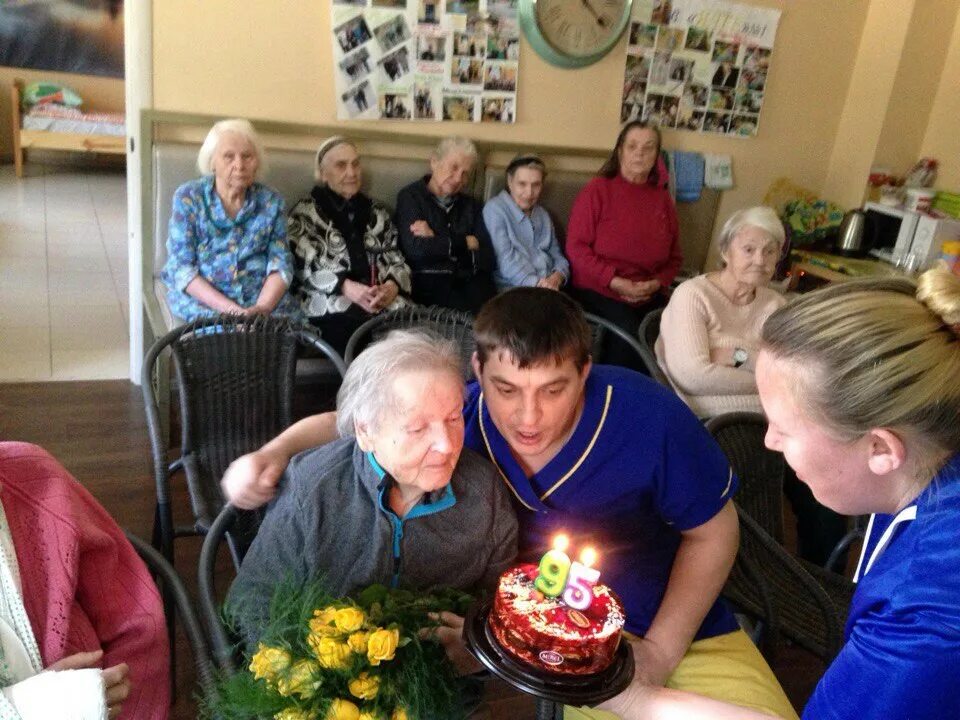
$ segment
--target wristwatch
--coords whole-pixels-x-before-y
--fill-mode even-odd
[[[747,350],[738,347],[735,348],[733,353],[734,367],[739,368],[747,362],[749,356]]]

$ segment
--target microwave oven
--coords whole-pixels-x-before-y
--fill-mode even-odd
[[[960,221],[950,218],[938,218],[926,215],[920,213],[909,250],[910,254],[916,257],[918,269],[928,269],[939,259],[942,253],[942,246],[945,241],[960,240]]]
[[[887,262],[892,262],[907,255],[914,237],[919,217],[918,213],[876,203],[869,202],[864,204],[864,247],[868,249],[869,254]]]
[[[869,202],[864,205],[865,222],[864,227],[864,246],[872,256],[893,263],[910,255],[915,256],[915,268],[928,269],[941,255],[943,242],[949,240],[960,240],[960,221],[950,218],[938,218],[915,212]]]

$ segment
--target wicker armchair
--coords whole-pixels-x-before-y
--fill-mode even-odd
[[[662,385],[672,390],[669,380],[657,362],[655,350],[655,345],[660,333],[660,325],[663,309],[659,308],[648,313],[641,322],[638,332],[640,343],[645,361],[654,379]]]
[[[199,559],[198,572],[198,605],[207,633],[214,663],[219,670],[226,673],[234,673],[238,667],[239,645],[238,639],[232,637],[228,629],[224,624],[216,589],[215,577],[216,563],[220,548],[225,539],[235,526],[251,519],[252,513],[248,511],[242,511],[227,503],[223,508],[210,527],[204,539]],[[242,561],[242,555],[234,560]]]
[[[184,629],[193,657],[196,680],[202,694],[208,698],[212,697],[214,686],[214,678],[207,643],[189,595],[179,575],[169,562],[152,546],[136,535],[126,532],[126,537],[156,580],[163,593],[173,598],[173,605]],[[170,646],[171,669],[171,682],[175,691],[175,645]],[[170,696],[175,699],[175,692]]]
[[[462,371],[464,380],[468,381],[473,378],[471,359],[476,347],[472,329],[473,317],[468,313],[435,306],[410,306],[386,313],[381,313],[367,321],[354,332],[345,349],[345,359],[347,366],[370,344],[382,338],[392,330],[399,329],[420,329],[428,331],[455,342],[460,349]]]
[[[780,632],[828,662],[834,657],[842,642],[843,628],[854,587],[845,577],[793,557],[784,547],[784,537],[782,493],[785,462],[782,455],[765,448],[766,420],[760,414],[743,412],[726,414],[709,419],[706,426],[726,454],[740,482],[737,500],[741,524],[741,555],[748,557],[757,570],[772,600]],[[751,589],[736,567],[730,579],[731,595],[736,603],[758,614],[762,609],[759,601],[750,597]]]
[[[175,537],[204,534],[225,501],[218,482],[232,460],[263,445],[290,424],[298,345],[313,348],[327,356],[342,376],[346,367],[337,353],[311,331],[280,318],[225,315],[205,318],[175,329],[156,342],[145,355],[142,386],[151,445],[157,498],[152,542],[172,564]],[[163,437],[158,402],[151,380],[154,365],[168,348],[172,352],[180,406],[181,434],[178,456],[170,463]],[[170,481],[173,475],[182,471],[185,476],[193,512],[192,525],[174,526]]]
[[[610,334],[614,335],[618,340],[627,345],[638,355],[643,366],[650,375],[659,370],[654,357],[649,355],[639,341],[621,328],[607,319],[584,311],[584,315],[590,327],[592,336],[591,355],[594,363],[605,363],[603,349]]]

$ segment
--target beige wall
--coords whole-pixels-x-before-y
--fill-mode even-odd
[[[929,115],[929,119],[919,155],[936,157],[940,162],[940,166],[937,187],[955,192],[960,192],[960,133],[957,126],[960,121],[960,93],[958,89],[960,74],[960,21],[955,20],[938,87]]]
[[[238,3],[227,0],[167,0],[154,4],[154,108],[336,125],[333,82],[329,4],[303,0],[286,2],[281,13],[272,3]],[[670,131],[664,133],[668,147],[733,155],[736,189],[725,193],[719,214],[721,219],[740,207],[760,202],[771,181],[784,175],[817,190],[824,179],[869,0],[802,0],[769,0],[753,4],[783,9],[758,136],[748,140]],[[443,123],[403,124],[403,131],[434,135],[457,132],[476,138],[600,148],[610,147],[618,129],[620,96],[624,63],[624,39],[603,61],[583,70],[562,70],[544,63],[524,39],[521,44],[522,70],[519,81],[517,122],[512,126]]]
[[[43,80],[64,84],[78,92],[85,101],[84,108],[121,113],[124,109],[124,81],[120,79],[4,67],[0,67],[0,157],[5,161],[10,161],[12,144],[11,127],[12,120],[10,102],[11,87],[14,79],[22,79],[26,83]]]
[[[921,149],[929,122],[960,6],[960,0],[923,0],[917,3],[908,28],[901,58],[892,89],[874,160],[875,165],[885,167],[896,173],[906,172],[921,155]],[[957,86],[955,79],[949,86],[953,97]],[[951,122],[950,135],[955,136],[955,123]]]

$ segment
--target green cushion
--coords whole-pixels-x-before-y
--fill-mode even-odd
[[[29,84],[23,91],[22,102],[25,108],[41,103],[55,103],[70,107],[80,107],[83,101],[79,94],[68,87],[55,83],[42,81]]]

